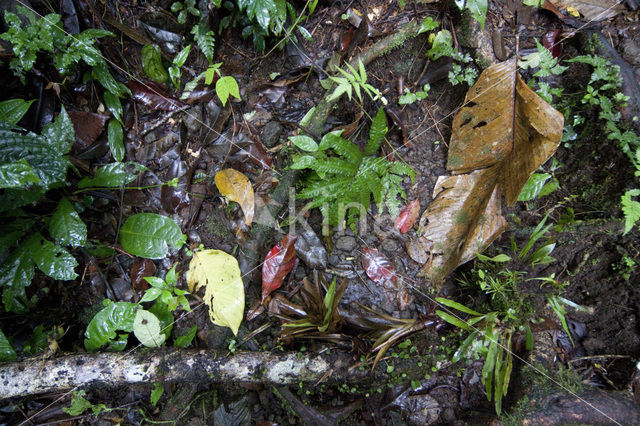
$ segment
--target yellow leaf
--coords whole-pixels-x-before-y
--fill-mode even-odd
[[[187,280],[190,291],[194,292],[204,286],[205,290],[204,302],[208,305],[211,321],[219,326],[228,327],[237,335],[238,329],[243,317],[245,299],[244,288],[238,263],[236,259],[223,251],[210,249],[194,253],[187,274]]]
[[[244,174],[236,170],[229,168],[221,171],[216,174],[214,179],[217,187],[221,194],[226,197],[229,201],[233,201],[239,203],[245,216],[245,224],[251,225],[254,214],[254,194],[253,189],[249,180]]]
[[[578,10],[572,7],[567,7],[567,9],[566,9],[568,13],[577,18],[581,17],[580,16],[580,14]]]

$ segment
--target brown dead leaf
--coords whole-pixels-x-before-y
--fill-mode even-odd
[[[565,17],[575,17],[575,11],[579,12],[581,17],[585,20],[598,22],[615,16],[623,11],[624,7],[619,0],[548,0],[544,3],[549,3],[553,6]],[[563,16],[559,16],[562,20]]]
[[[415,261],[424,264],[421,274],[437,284],[459,265],[472,259],[476,253],[482,251],[506,229],[507,224],[501,213],[501,196],[505,197],[507,204],[513,205],[529,176],[555,152],[561,139],[563,128],[563,116],[527,87],[516,71],[516,63],[514,59],[492,66],[485,70],[466,96],[465,103],[454,119],[447,168],[453,176],[440,176],[433,191],[434,201],[423,214],[417,240],[411,241],[408,246],[408,252]]]
[[[245,216],[245,224],[251,225],[254,214],[254,191],[248,178],[242,173],[230,168],[222,170],[216,174],[214,178],[216,186],[222,195],[226,197],[229,201],[233,201],[239,203]]]

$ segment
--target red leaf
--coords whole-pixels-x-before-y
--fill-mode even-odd
[[[167,111],[173,111],[185,105],[177,99],[172,97],[167,94],[163,86],[153,82],[148,82],[142,83],[132,80],[125,85],[131,90],[133,98],[137,101],[152,109]]]
[[[419,200],[415,199],[403,208],[400,212],[395,222],[394,227],[402,233],[406,233],[413,226],[417,219],[419,215],[420,207]]]
[[[296,254],[294,244],[297,237],[287,233],[277,245],[272,248],[266,256],[262,269],[262,300],[263,302],[272,292],[280,287],[286,275],[291,271],[295,264],[296,258]]]
[[[562,52],[562,45],[560,42],[561,29],[557,29],[547,32],[542,38],[542,42],[543,46],[549,50],[554,58],[559,58]]]
[[[395,284],[397,281],[397,277],[393,266],[387,258],[376,249],[366,248],[361,249],[363,254],[362,261],[363,266],[368,277],[377,284],[384,284],[387,282],[391,282]]]
[[[79,145],[81,149],[85,149],[91,146],[102,132],[106,122],[109,118],[109,116],[83,111],[69,111],[68,114],[72,122],[75,131],[77,144]]]

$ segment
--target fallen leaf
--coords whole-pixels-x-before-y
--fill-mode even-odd
[[[408,252],[414,261],[425,264],[420,273],[437,285],[459,265],[473,258],[476,252],[481,252],[506,229],[507,224],[501,213],[501,196],[504,196],[508,205],[513,205],[530,175],[554,153],[560,142],[563,129],[563,116],[527,87],[516,71],[516,63],[514,59],[491,66],[485,70],[467,94],[464,105],[454,119],[447,168],[454,175],[439,177],[433,192],[434,201],[423,214],[417,240],[409,243]]]
[[[294,245],[297,237],[290,234],[286,234],[281,241],[272,248],[266,256],[262,268],[262,300],[263,302],[272,292],[280,287],[285,277],[294,267],[296,260],[296,253]]]
[[[399,230],[403,234],[413,227],[419,215],[420,207],[419,200],[415,199],[403,208],[400,212],[394,224],[395,229]]]
[[[572,11],[577,10],[585,21],[596,22],[613,17],[622,12],[624,8],[619,0],[548,0],[544,3],[549,3],[558,10],[566,17],[573,16]],[[563,19],[563,15],[558,17]]]
[[[562,53],[562,45],[560,37],[562,34],[562,29],[555,29],[544,34],[542,38],[542,42],[543,46],[549,50],[554,58],[559,58]]]
[[[182,102],[175,98],[168,95],[162,86],[154,82],[147,82],[143,83],[131,80],[126,85],[132,93],[133,99],[152,109],[166,111],[173,111],[185,105]]]
[[[245,294],[240,270],[236,258],[222,251],[209,249],[194,253],[187,272],[187,281],[190,291],[194,292],[204,286],[205,290],[204,300],[208,307],[211,321],[220,326],[229,327],[236,336],[243,317]]]
[[[362,249],[362,263],[368,277],[377,284],[387,285],[389,283],[397,284],[397,278],[394,267],[387,258],[376,249],[366,247]]]
[[[109,116],[100,114],[83,111],[69,111],[68,114],[74,127],[77,146],[78,144],[80,148],[85,149],[91,146],[102,132]]]
[[[133,263],[131,267],[130,273],[130,277],[132,285],[135,291],[139,293],[149,288],[149,286],[144,277],[151,277],[155,275],[156,271],[156,267],[152,260],[138,257]]]
[[[221,194],[226,197],[229,201],[233,201],[239,203],[245,216],[245,224],[251,225],[254,214],[254,194],[253,189],[249,180],[244,174],[233,169],[224,169],[216,174],[214,179],[217,187]]]

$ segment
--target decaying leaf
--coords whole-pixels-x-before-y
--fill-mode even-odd
[[[415,199],[403,208],[400,212],[394,224],[395,229],[399,230],[403,234],[413,227],[419,215],[420,207],[419,200]]]
[[[394,268],[386,256],[385,256],[377,251],[379,250],[366,247],[362,249],[362,263],[368,277],[377,284],[389,285],[389,283],[396,284],[397,280],[397,276]]]
[[[454,119],[447,168],[453,175],[439,177],[433,192],[434,201],[423,214],[417,240],[409,243],[408,252],[415,261],[425,264],[420,274],[437,284],[457,266],[473,258],[476,252],[482,251],[505,230],[507,224],[501,213],[501,196],[504,196],[508,205],[513,205],[530,175],[555,152],[561,139],[563,128],[563,116],[527,87],[516,71],[516,63],[513,59],[493,66],[485,70],[466,96],[465,103]]]
[[[209,249],[194,253],[187,274],[187,280],[190,292],[195,292],[201,287],[205,287],[204,301],[209,307],[210,319],[216,324],[224,327],[228,327],[237,335],[238,329],[243,317],[245,294],[237,259],[222,251]]]
[[[624,8],[619,0],[548,0],[552,5],[564,15],[564,17],[576,14],[577,11],[584,20],[591,21],[599,21],[613,17],[620,13]],[[562,20],[563,17],[559,16]]]
[[[239,203],[245,216],[245,224],[251,225],[254,214],[254,192],[249,180],[244,174],[233,169],[224,169],[217,173],[214,178],[217,187],[221,194],[231,201]]]
[[[285,277],[294,267],[296,260],[296,253],[294,245],[297,237],[290,234],[286,234],[281,241],[272,248],[266,256],[262,268],[262,301],[264,301],[272,292],[280,287]]]

